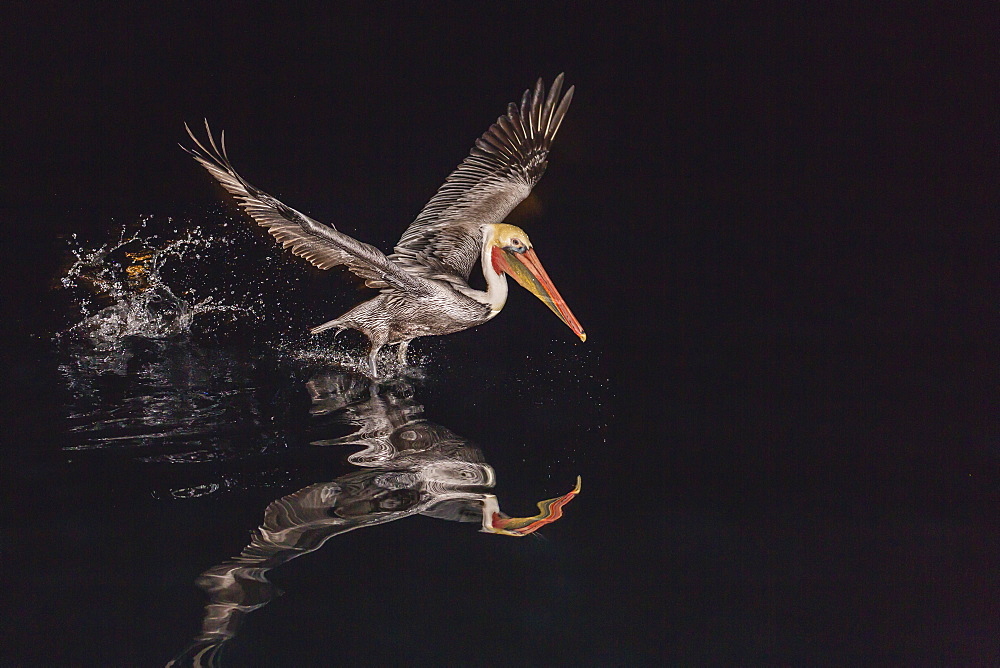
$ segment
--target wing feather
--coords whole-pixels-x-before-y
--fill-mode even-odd
[[[340,232],[331,225],[324,225],[284,204],[275,198],[249,184],[235,171],[228,157],[223,131],[217,144],[206,120],[207,145],[198,139],[185,123],[185,127],[197,148],[182,147],[196,159],[236,200],[241,207],[261,226],[265,228],[284,247],[323,270],[342,265],[365,280],[368,287],[405,289],[410,292],[422,292],[427,288],[424,281],[390,260],[379,250]]]
[[[575,89],[571,86],[560,99],[564,77],[561,73],[554,81],[546,96],[544,82],[540,78],[533,89],[526,90],[519,105],[508,103],[506,115],[502,116],[476,141],[469,155],[449,177],[403,234],[389,258],[410,270],[425,274],[428,269],[438,273],[450,273],[467,279],[480,253],[482,229],[484,225],[501,222],[525,198],[544,173],[551,144],[569,107]]]

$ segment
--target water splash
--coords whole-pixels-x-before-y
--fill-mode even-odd
[[[424,377],[426,368],[432,362],[432,355],[410,348],[405,364],[398,361],[394,350],[383,350],[379,360],[379,368],[382,373],[381,378],[371,378],[366,349],[369,344],[367,339],[355,341],[348,338],[351,334],[339,333],[334,335],[304,336],[297,338],[285,338],[273,347],[287,362],[294,366],[304,368],[334,368],[364,376],[372,380],[385,380],[389,378],[403,378],[416,379]]]
[[[83,319],[57,335],[57,339],[68,335],[86,338],[97,348],[107,350],[128,337],[163,339],[189,332],[196,316],[212,312],[228,312],[232,314],[253,314],[252,308],[221,303],[211,294],[198,300],[194,286],[185,285],[178,295],[162,276],[165,264],[193,258],[199,260],[207,249],[230,244],[229,239],[207,236],[198,226],[185,231],[172,239],[166,239],[146,230],[152,219],[146,217],[132,232],[124,225],[115,239],[95,248],[88,248],[73,234],[70,249],[75,259],[61,280],[63,287],[79,293],[78,304]]]

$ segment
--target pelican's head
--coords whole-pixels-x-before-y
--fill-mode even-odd
[[[534,294],[550,308],[582,341],[586,341],[586,335],[578,320],[574,316],[546,273],[533,249],[529,238],[521,228],[507,224],[492,225],[492,231],[486,242],[490,249],[490,258],[494,269],[498,274],[506,273],[513,277],[520,285]]]

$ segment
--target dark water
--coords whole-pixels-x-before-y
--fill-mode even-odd
[[[29,421],[38,432],[7,463],[16,470],[17,534],[9,533],[5,551],[21,576],[14,586],[27,627],[36,630],[6,647],[30,665],[58,660],[97,665],[160,665],[175,655],[182,666],[202,649],[224,645],[226,665],[320,663],[325,656],[368,664],[399,661],[493,662],[499,654],[495,644],[508,636],[510,655],[554,659],[563,653],[564,633],[581,634],[577,652],[618,661],[631,652],[613,641],[598,615],[583,614],[595,628],[585,633],[579,615],[596,604],[597,577],[566,549],[594,541],[583,528],[608,515],[593,504],[601,484],[588,453],[607,448],[611,413],[598,355],[544,355],[552,369],[539,374],[528,362],[507,368],[451,360],[452,370],[466,368],[463,383],[448,382],[445,355],[383,383],[311,361],[179,337],[160,341],[128,339],[109,352],[82,345],[57,352],[40,347],[55,396],[45,419]],[[525,538],[478,531],[501,517],[529,517],[540,513],[535,504],[571,491],[578,475],[585,478],[585,495],[570,500],[561,521]],[[54,636],[46,621],[57,609],[65,628]],[[570,517],[581,523],[574,535],[557,531]]]
[[[363,342],[273,335],[282,326],[267,318],[251,336],[240,324],[253,316],[240,310],[232,321],[194,317],[188,333],[152,338],[74,330],[56,339],[21,336],[7,366],[11,401],[4,484],[13,502],[5,519],[3,552],[18,621],[6,633],[4,654],[11,665],[323,665],[329,664],[614,665],[781,663],[840,665],[866,661],[973,662],[996,651],[993,610],[995,535],[980,508],[915,500],[911,506],[850,439],[866,397],[843,397],[820,411],[811,397],[754,395],[754,379],[728,373],[728,360],[676,360],[670,373],[634,365],[622,376],[616,364],[643,360],[614,350],[612,337],[577,345],[567,337],[527,337],[486,328],[414,345],[410,365],[377,382],[346,367],[363,358]],[[165,296],[142,306],[155,332],[186,314]],[[507,313],[560,333],[526,297]],[[961,480],[958,493],[987,499],[989,482]],[[527,536],[490,533],[512,515],[515,529],[537,523]],[[104,309],[84,320],[120,318],[118,310]],[[692,353],[727,350],[710,344],[688,348]],[[273,290],[275,309],[292,298]],[[881,507],[867,506],[884,484]],[[537,502],[558,499],[560,514]],[[124,283],[123,290],[163,289]]]

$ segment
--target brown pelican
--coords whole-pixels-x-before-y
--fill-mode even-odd
[[[234,169],[227,155],[224,132],[217,145],[206,120],[207,146],[186,127],[197,148],[187,149],[225,188],[258,224],[267,229],[283,246],[322,269],[343,265],[364,279],[367,286],[380,289],[382,293],[333,320],[312,328],[313,335],[328,329],[357,329],[372,342],[368,358],[371,374],[377,376],[377,355],[384,345],[398,344],[398,360],[404,363],[408,342],[420,336],[451,334],[483,323],[500,313],[508,296],[506,273],[539,298],[584,341],[586,334],[545,272],[525,231],[502,221],[526,197],[545,171],[549,149],[573,97],[573,86],[560,98],[564,75],[558,75],[547,95],[542,80],[523,94],[520,106],[510,103],[505,114],[477,140],[468,157],[452,173],[403,234],[392,254],[386,255],[374,247],[354,239],[291,208],[245,181]],[[474,289],[468,283],[470,272],[478,259],[488,286],[485,291]]]

